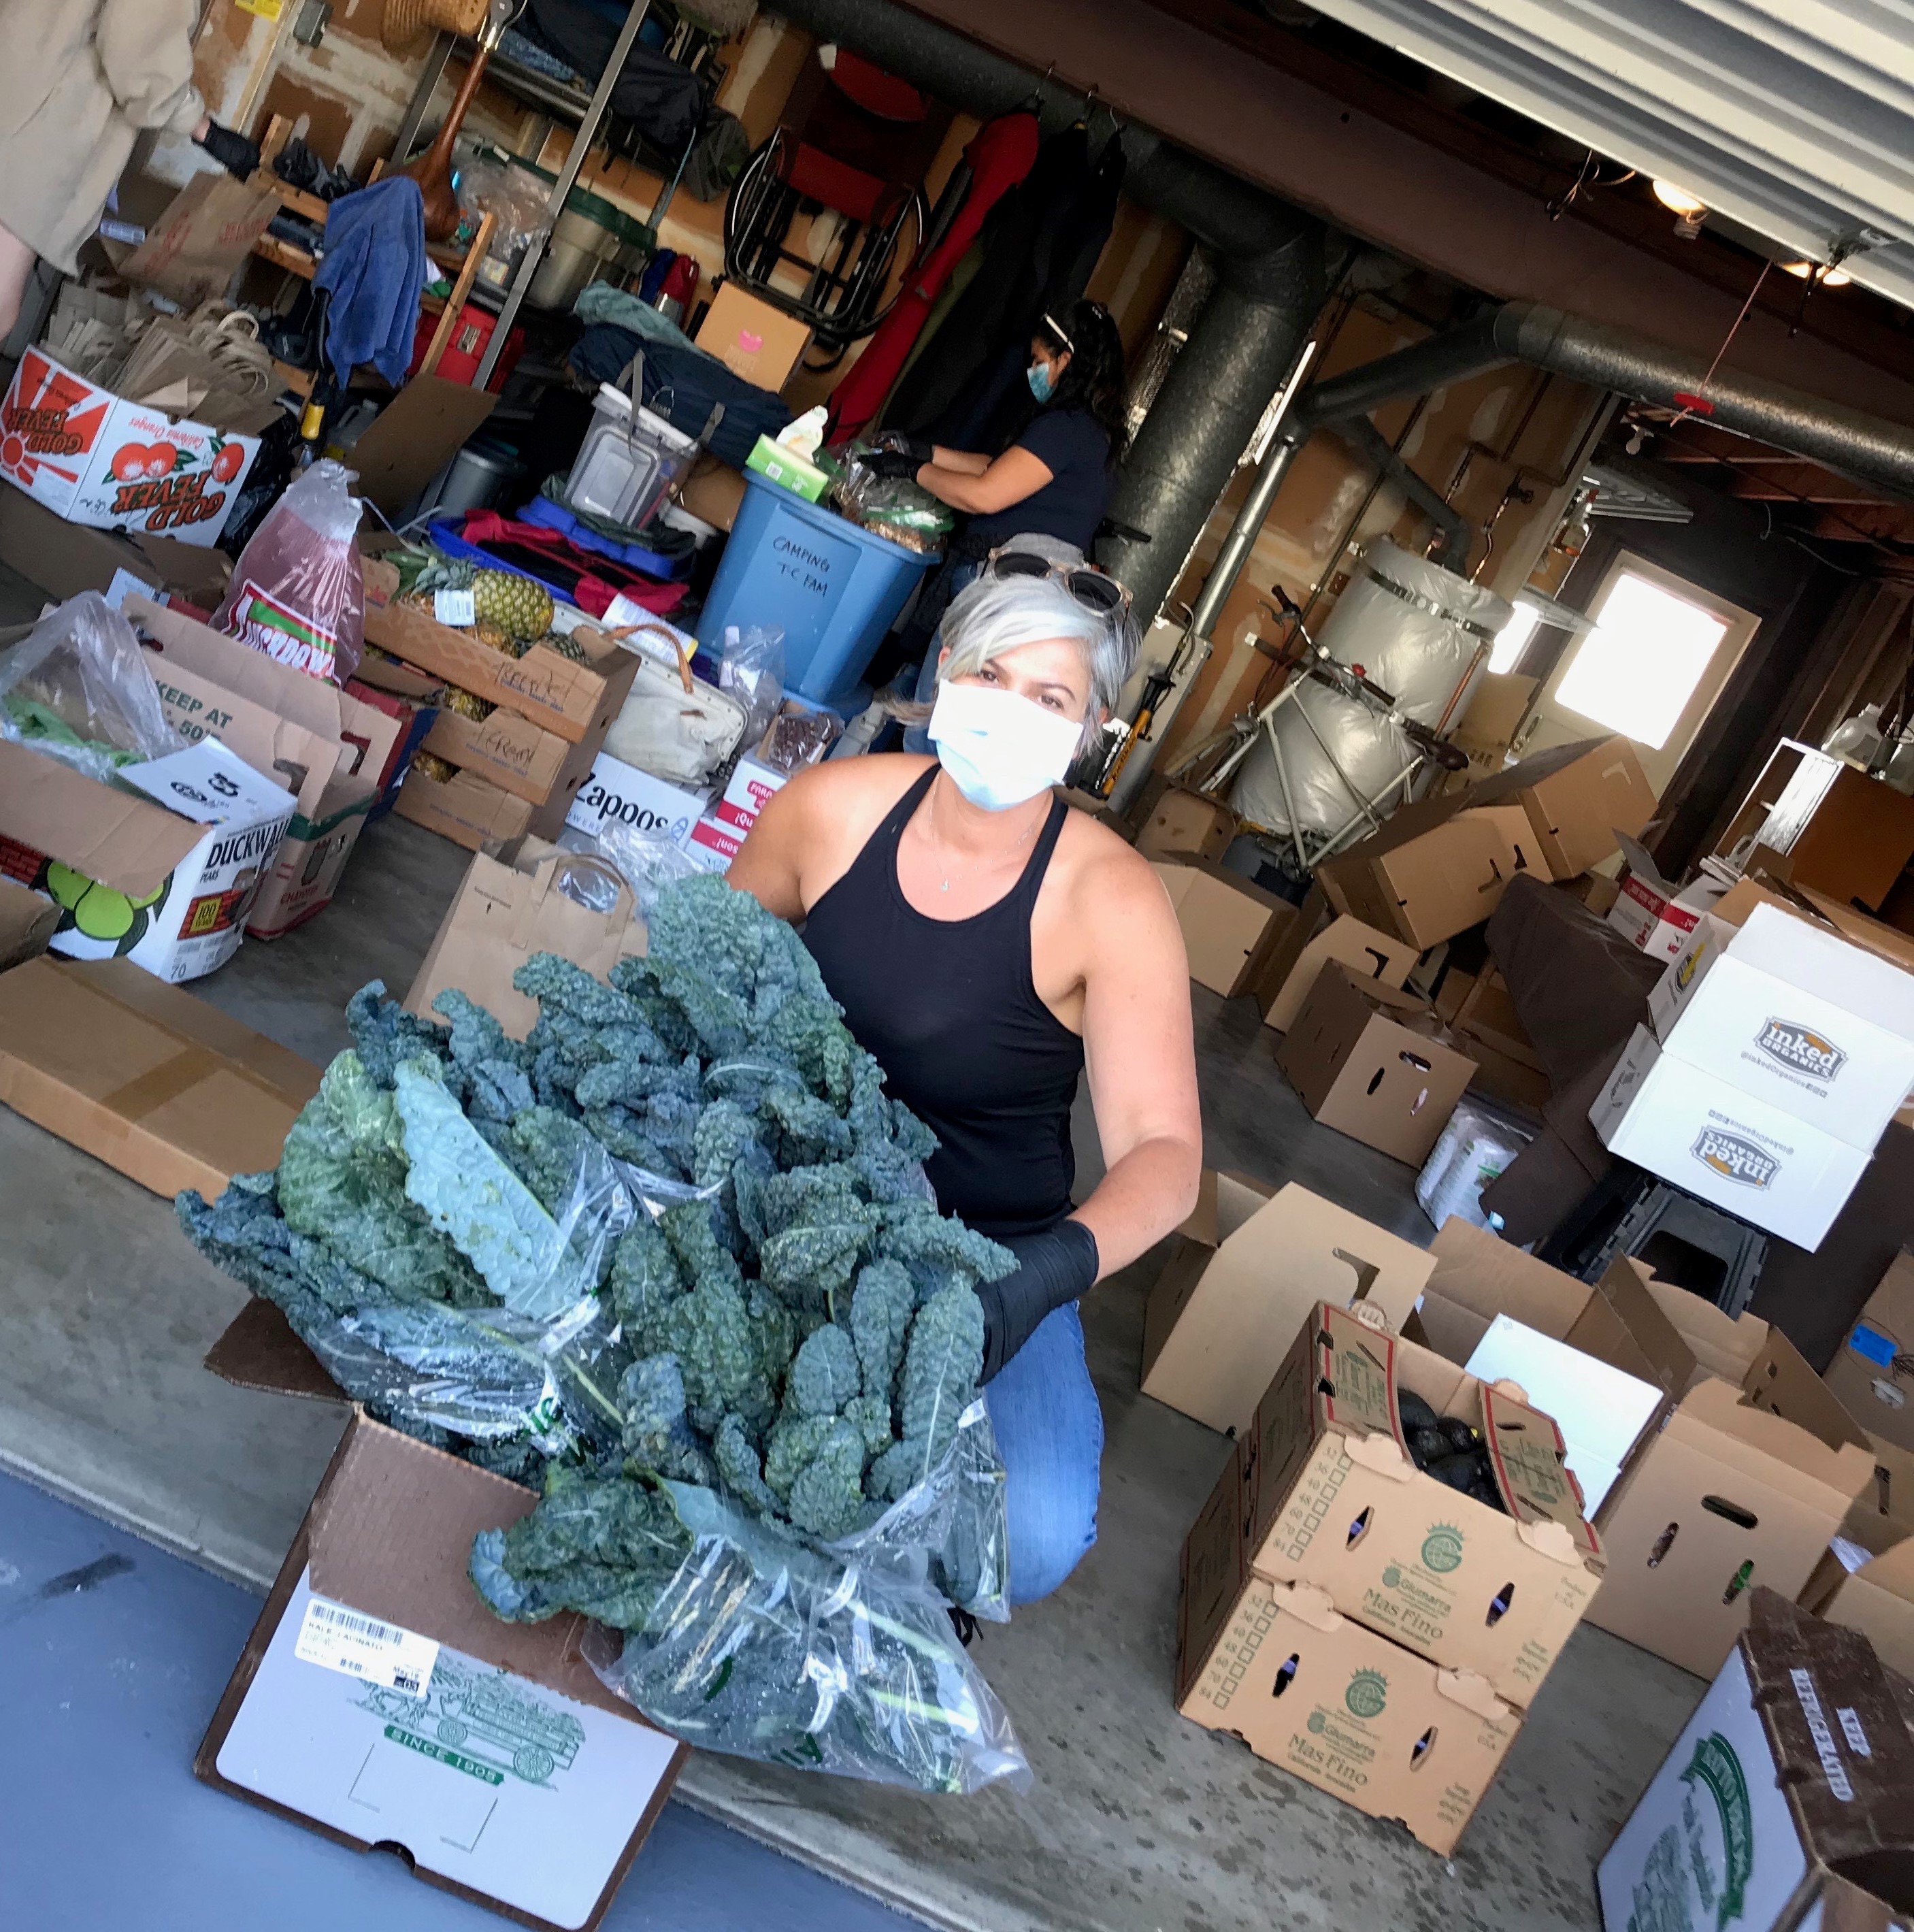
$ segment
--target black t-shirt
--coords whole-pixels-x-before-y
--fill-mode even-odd
[[[1031,496],[997,513],[973,518],[968,526],[966,547],[987,550],[1022,532],[1040,532],[1052,536],[1088,554],[1114,485],[1109,437],[1105,428],[1086,410],[1046,410],[1037,415],[1012,445],[1028,450],[1052,472],[1052,480]]]

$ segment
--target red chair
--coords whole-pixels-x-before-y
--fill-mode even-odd
[[[788,99],[780,124],[750,159],[727,201],[724,228],[728,278],[806,323],[834,362],[848,344],[875,329],[897,295],[886,291],[908,233],[914,254],[928,222],[922,182],[950,125],[950,110],[846,49],[817,48]],[[800,216],[818,218],[829,210],[838,220],[818,259],[788,244]],[[801,290],[791,288],[793,268],[803,278]]]

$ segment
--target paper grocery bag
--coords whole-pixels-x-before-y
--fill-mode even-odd
[[[403,1004],[410,1012],[436,1020],[431,1003],[443,990],[455,987],[494,1016],[509,1036],[525,1038],[538,1018],[538,1004],[512,985],[516,970],[536,953],[552,952],[572,961],[602,981],[620,957],[644,951],[644,926],[634,919],[634,897],[621,876],[603,860],[530,842],[515,865],[481,854],[474,859]]]
[[[196,175],[168,206],[119,271],[128,280],[152,287],[189,310],[225,293],[232,274],[280,209],[279,197],[271,186],[242,182],[223,172]]]

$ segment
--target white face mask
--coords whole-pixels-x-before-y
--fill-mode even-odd
[[[1021,805],[1060,782],[1075,760],[1082,739],[1082,724],[1046,711],[1034,702],[1004,689],[958,682],[940,683],[927,730],[944,769],[967,798],[986,810],[1003,811]]]

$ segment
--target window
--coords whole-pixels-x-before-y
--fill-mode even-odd
[[[1513,602],[1513,614],[1495,637],[1486,668],[1492,674],[1512,671],[1540,626],[1541,613],[1535,605],[1518,596]]]
[[[1686,600],[1646,577],[1625,571],[1616,578],[1596,613],[1597,627],[1581,641],[1556,688],[1556,699],[1559,706],[1656,750],[1666,744],[1729,628],[1727,620]]]

